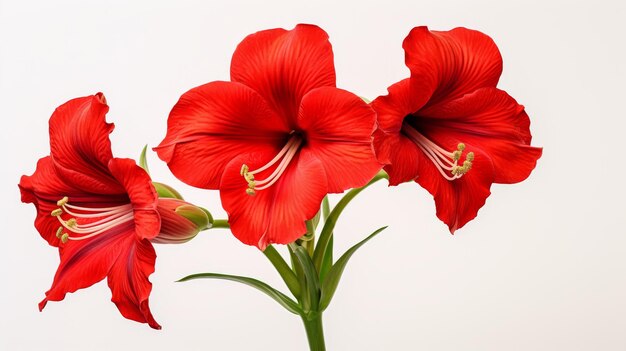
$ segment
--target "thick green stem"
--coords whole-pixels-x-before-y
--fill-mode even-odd
[[[315,313],[315,315],[303,316],[302,317],[308,340],[309,343],[310,351],[326,351],[323,330],[322,313]]]

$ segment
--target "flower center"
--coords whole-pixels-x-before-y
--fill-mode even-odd
[[[285,145],[275,157],[263,166],[255,170],[250,170],[246,164],[242,165],[240,174],[246,181],[248,185],[246,192],[249,195],[254,196],[256,192],[270,187],[279,179],[286,169],[290,162],[294,157],[303,141],[302,137],[292,131],[291,134],[292,135]],[[272,173],[264,179],[261,180],[255,179],[255,175],[268,169],[278,162],[278,164]]]
[[[416,130],[413,126],[404,121],[402,130],[407,137],[414,142],[433,163],[444,178],[450,181],[461,178],[465,174],[471,169],[474,158],[474,152],[468,152],[462,165],[458,164],[465,148],[465,144],[459,143],[456,150],[452,152],[444,149],[432,141]]]
[[[134,219],[133,207],[130,203],[118,206],[95,208],[97,207],[81,207],[70,204],[68,197],[64,197],[57,202],[58,208],[51,212],[52,216],[57,217],[61,225],[58,229],[56,235],[64,244],[69,240],[83,240],[91,238],[103,233],[112,228],[128,222]],[[63,212],[73,217],[67,220],[62,219]],[[94,218],[100,218],[92,222],[89,221]]]

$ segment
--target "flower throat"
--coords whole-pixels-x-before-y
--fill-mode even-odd
[[[290,133],[291,137],[277,155],[265,165],[255,170],[250,170],[247,164],[242,165],[240,173],[247,183],[248,187],[246,190],[247,195],[255,196],[257,191],[264,190],[275,184],[284,172],[289,164],[296,154],[303,141],[302,136],[295,134],[295,130]],[[272,173],[264,179],[260,180],[256,179],[255,175],[268,169],[277,163],[278,164]]]
[[[420,148],[425,155],[431,160],[441,175],[446,179],[450,181],[460,178],[471,170],[474,159],[474,152],[468,152],[462,165],[458,164],[465,148],[465,144],[459,143],[456,150],[452,152],[444,149],[432,141],[416,130],[413,126],[404,121],[402,129],[403,133]]]

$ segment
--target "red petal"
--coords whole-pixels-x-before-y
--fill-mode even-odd
[[[257,151],[264,152],[273,152],[277,147],[279,151],[286,141],[286,136],[291,130],[280,117],[274,113],[260,95],[242,84],[227,82],[213,82],[193,89],[184,94],[172,110],[168,119],[168,130],[165,139],[155,149],[162,160],[166,162],[174,175],[186,183],[198,187],[217,190],[225,166],[238,155]]]
[[[475,156],[472,169],[459,179],[449,181],[443,178],[435,166],[427,157],[422,154],[419,164],[419,176],[416,181],[433,195],[438,218],[447,224],[451,233],[462,227],[476,216],[478,211],[484,204],[490,193],[490,187],[493,180],[493,167],[488,157],[479,149],[468,143],[466,150],[474,150]]]
[[[377,159],[381,164],[386,165],[390,164],[390,160],[391,154],[396,151],[392,148],[394,143],[397,138],[397,134],[393,133],[388,133],[384,132],[380,129],[377,129],[373,134],[373,144]]]
[[[335,74],[332,48],[329,42],[327,33],[317,26],[300,24],[292,30],[274,29],[259,32],[247,36],[238,46],[233,55],[231,66],[231,80],[242,83],[252,88],[262,95],[275,110],[280,112],[283,117],[294,125],[297,115],[301,100],[306,93],[315,88],[326,86],[335,86]]]
[[[461,98],[443,103],[437,106],[420,111],[419,118],[420,131],[429,136],[433,141],[438,142],[439,135],[446,135],[458,142],[475,145],[484,151],[493,163],[495,177],[494,182],[499,183],[515,183],[526,179],[534,168],[538,159],[542,153],[542,149],[529,146],[531,138],[529,127],[530,123],[524,108],[505,92],[494,88],[483,88]],[[473,151],[466,147],[466,152]],[[455,145],[447,145],[453,149]]]
[[[52,163],[50,156],[39,159],[36,170],[32,176],[22,176],[20,181],[19,186],[23,203],[33,203],[37,210],[37,216],[35,220],[35,226],[43,238],[52,246],[59,246],[59,240],[56,236],[56,232],[60,225],[58,219],[52,216],[51,212],[59,207],[55,203],[64,196],[68,196],[77,194],[77,190],[70,187],[67,183],[62,181],[58,175]]]
[[[112,300],[116,305],[121,313],[124,317],[138,322],[147,323],[154,329],[161,329],[161,326],[157,323],[153,317],[149,307],[149,297],[152,287],[149,277],[154,271],[156,255],[151,243],[147,240],[136,240],[134,236],[130,236],[124,240],[129,244],[124,245],[118,259],[114,263],[108,275],[108,284],[112,292]]]
[[[427,27],[416,27],[409,34],[402,44],[406,55],[406,63],[410,70],[412,83],[417,85],[417,89],[422,89],[433,93],[428,105],[436,104],[441,101],[458,98],[477,89],[485,87],[495,87],[502,72],[502,59],[497,47],[491,38],[480,32],[463,28],[456,28],[450,31],[429,31]]]
[[[401,129],[403,121],[406,116],[419,110],[428,100],[430,96],[430,91],[417,89],[416,86],[411,84],[411,80],[407,78],[388,87],[388,95],[378,97],[371,102],[371,107],[376,111],[379,128],[383,131],[389,133],[399,133]]]
[[[100,281],[105,278],[118,257],[123,261],[127,258],[119,256],[127,250],[126,246],[132,245],[135,235],[132,225],[119,225],[111,230],[89,239],[81,240],[69,240],[60,250],[61,261],[57,270],[51,289],[46,293],[46,297],[39,305],[41,311],[48,301],[62,301],[66,294],[88,287]]]
[[[420,159],[423,157],[419,149],[416,144],[407,138],[401,135],[393,135],[383,142],[385,146],[379,146],[379,148],[388,148],[394,151],[389,152],[390,158],[389,157],[390,163],[384,167],[389,176],[389,185],[391,186],[395,185],[416,179],[419,173],[419,167]]]
[[[325,87],[313,90],[304,96],[299,114],[298,124],[306,137],[306,144],[301,151],[303,155],[307,153],[320,160],[325,170],[328,186],[328,192],[335,193],[341,192],[347,189],[364,186],[381,168],[381,164],[377,161],[372,144],[372,134],[376,127],[376,113],[359,97],[344,90],[330,87]]]
[[[108,172],[107,165],[112,156],[109,135],[114,128],[113,124],[106,123],[105,116],[108,110],[103,94],[99,93],[95,95],[73,99],[58,107],[50,118],[50,135],[51,155],[58,169],[59,173],[66,182],[71,182],[74,186],[87,192],[103,194],[115,194],[123,192],[120,186]]]
[[[151,239],[158,235],[160,228],[160,217],[157,208],[157,200],[158,196],[150,178],[146,171],[136,165],[134,160],[128,159],[113,158],[109,162],[108,166],[111,173],[124,187],[133,206],[135,227],[135,231],[140,239]]]
[[[255,154],[253,155],[243,155],[233,160],[227,167],[223,177],[220,192],[223,206],[229,215],[229,224],[234,235],[245,244],[254,245],[263,250],[269,244],[273,243],[286,244],[294,241],[306,233],[305,221],[312,218],[318,212],[323,198],[327,192],[326,178],[324,174],[324,169],[320,161],[305,154],[296,155],[278,181],[268,189],[258,191],[254,197],[246,194],[247,183],[240,174],[241,164],[246,164],[252,170],[266,164],[275,154]],[[269,169],[254,176],[259,180],[264,179],[273,171]]]

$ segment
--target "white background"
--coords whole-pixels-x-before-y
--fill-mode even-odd
[[[526,106],[532,120],[533,144],[544,147],[544,154],[528,181],[514,186],[497,185],[478,217],[452,237],[434,215],[434,204],[428,193],[412,183],[389,189],[382,182],[364,193],[348,208],[337,227],[336,244],[342,251],[381,225],[391,226],[354,256],[332,304],[324,316],[328,350],[626,350],[626,237],[624,107],[626,8],[623,1],[433,1],[284,2],[266,1],[173,1],[169,2],[91,1],[0,1],[0,74],[1,212],[3,239],[0,248],[0,350],[306,350],[306,339],[300,320],[257,291],[230,282],[216,281],[173,282],[186,274],[208,271],[247,275],[260,278],[286,291],[276,273],[258,250],[242,245],[226,231],[208,231],[187,245],[159,247],[151,304],[154,315],[164,328],[160,332],[122,318],[112,303],[105,282],[67,296],[66,301],[49,303],[43,314],[36,307],[49,287],[58,262],[56,250],[46,244],[33,228],[34,206],[21,204],[17,185],[20,175],[33,173],[36,160],[48,153],[47,121],[54,108],[69,99],[104,91],[111,107],[108,120],[117,124],[111,137],[116,157],[136,157],[144,144],[157,145],[164,135],[168,112],[181,94],[190,88],[214,80],[228,80],[231,54],[244,35],[267,28],[291,28],[298,22],[316,23],[329,32],[334,49],[338,86],[370,98],[384,94],[387,86],[409,75],[403,63],[402,41],[411,28],[420,24],[443,30],[460,25],[484,31],[495,39],[505,60],[500,86]],[[212,210],[218,218],[223,216],[217,192],[197,190],[176,181],[152,152],[150,158],[153,178],[173,185],[189,199]]]

